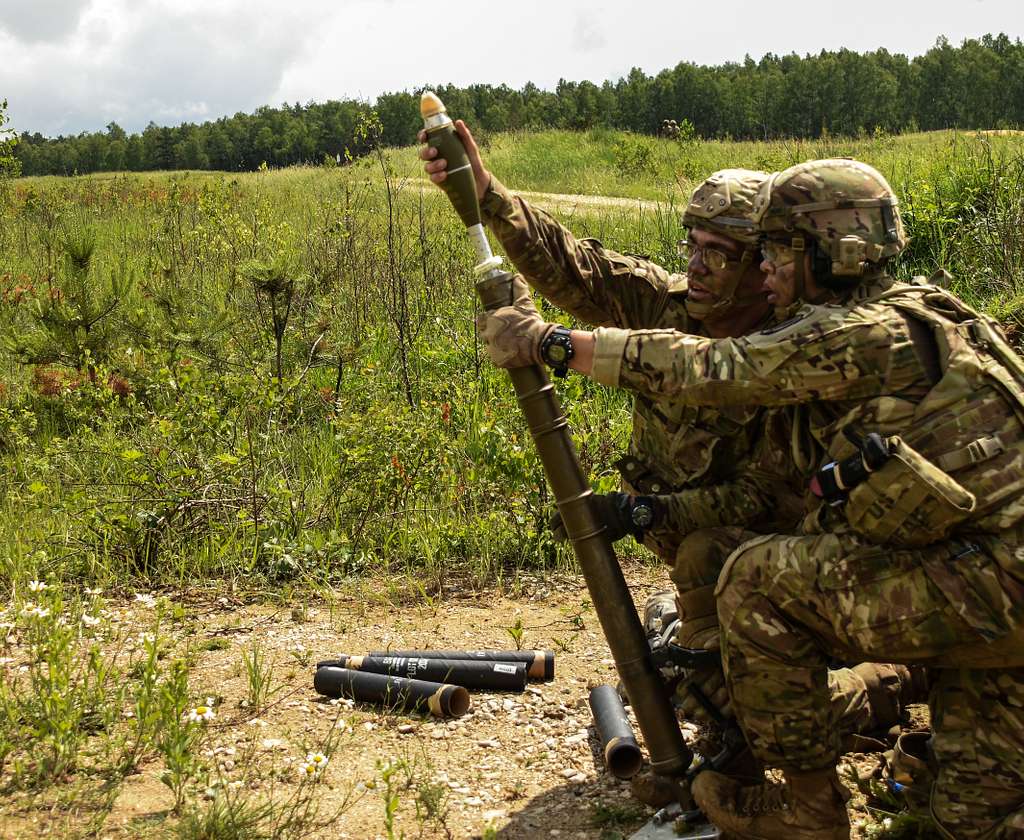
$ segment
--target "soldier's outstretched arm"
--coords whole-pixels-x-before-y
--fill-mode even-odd
[[[466,148],[476,183],[483,219],[501,243],[509,257],[531,286],[552,302],[586,324],[641,328],[655,325],[666,304],[670,276],[666,270],[647,259],[624,255],[604,247],[595,239],[579,239],[545,212],[533,207],[521,197],[513,194],[488,171],[469,130],[460,119],[454,125]],[[433,183],[441,183],[445,177],[446,161],[437,158],[435,149],[425,146],[419,151],[427,172]]]
[[[840,307],[808,307],[800,317],[776,327],[741,338],[708,339],[669,330],[628,330],[601,327],[594,332],[572,331],[574,354],[569,367],[609,386],[629,388],[657,399],[671,398],[690,405],[787,405],[818,401],[865,399],[894,389],[901,390],[926,382],[927,377],[915,352],[905,320],[889,307],[878,307],[870,316]],[[540,359],[539,348],[531,355],[520,348],[502,347],[507,337],[533,334],[538,348],[549,327],[535,315],[499,309],[484,317],[497,328],[481,331],[489,352],[499,367],[518,367]]]

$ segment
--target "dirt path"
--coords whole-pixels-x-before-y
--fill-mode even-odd
[[[663,202],[634,198],[573,194],[561,194],[513,190],[514,194],[522,196],[532,204],[545,209],[564,211],[617,208],[650,212],[668,206]],[[426,195],[441,196],[445,195],[426,178],[410,178],[403,183],[423,188]]]

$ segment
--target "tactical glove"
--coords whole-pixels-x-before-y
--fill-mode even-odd
[[[509,290],[510,294],[508,304],[517,308],[535,313],[540,317],[537,309],[532,297],[532,293],[529,287],[521,275],[516,274],[509,286]]]
[[[477,317],[477,327],[491,359],[496,366],[504,368],[513,368],[542,363],[541,346],[545,338],[556,328],[557,324],[545,322],[540,316],[531,299],[528,303],[520,299],[512,305],[504,306],[490,312],[482,313]]]
[[[628,535],[632,535],[639,538],[643,534],[634,523],[632,518],[633,500],[628,494],[617,492],[606,494],[596,494],[592,497],[599,520],[604,524],[609,539],[614,542]],[[566,542],[568,538],[560,512],[555,511],[549,521],[549,527],[556,542]]]

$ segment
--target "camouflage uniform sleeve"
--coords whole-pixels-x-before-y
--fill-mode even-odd
[[[726,526],[737,526],[759,531],[765,528],[775,502],[775,482],[747,476],[736,480],[708,486],[685,489],[672,494],[657,496],[665,512],[663,522],[659,522],[659,527],[684,535],[699,529]]]
[[[735,339],[709,339],[667,330],[626,330],[606,327],[597,330],[592,378],[606,385],[629,388],[657,399],[673,398],[690,405],[784,405],[815,401],[850,400],[903,391],[926,378],[915,352],[905,321],[890,307],[875,306],[852,310],[839,306],[807,306],[792,320],[755,334]]]
[[[717,483],[685,489],[658,497],[665,510],[664,522],[660,527],[685,535],[696,529],[723,526],[737,526],[760,532],[777,531],[789,532],[797,526],[806,509],[805,492],[813,455],[798,455],[797,448],[807,446],[802,437],[794,436],[797,408],[770,409],[758,418],[759,437],[752,451],[737,464],[732,478]]]
[[[585,324],[641,328],[655,325],[665,304],[670,275],[666,270],[649,260],[623,255],[604,247],[595,239],[577,239],[565,228],[544,212],[532,207],[493,177],[481,204],[483,218],[502,245],[511,260],[530,285],[546,298]]]

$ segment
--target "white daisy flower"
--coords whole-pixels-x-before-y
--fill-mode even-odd
[[[32,580],[28,582],[28,590],[35,593],[43,592],[49,588],[45,582],[38,580]]]
[[[21,615],[27,618],[44,618],[49,615],[50,611],[49,608],[45,607],[29,602],[22,608]]]
[[[209,701],[207,704],[198,706],[190,710],[187,714],[187,720],[191,722],[202,723],[212,720],[217,716],[211,704]]]
[[[299,775],[304,779],[316,779],[321,775],[328,762],[328,758],[323,754],[319,752],[308,753],[305,762],[301,763],[299,767]]]

